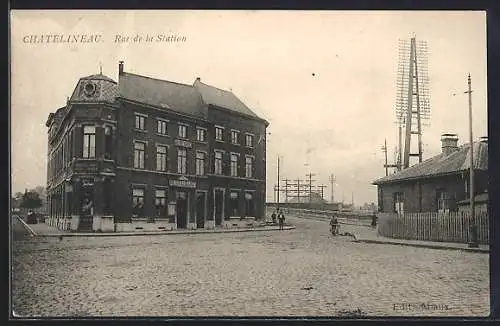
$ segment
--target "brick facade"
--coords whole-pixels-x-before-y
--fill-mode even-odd
[[[379,211],[384,212],[394,212],[394,193],[403,193],[404,205],[404,211],[409,213],[418,212],[436,212],[438,209],[437,205],[438,199],[438,191],[444,191],[448,194],[449,198],[448,204],[451,211],[457,211],[458,207],[457,202],[467,199],[470,195],[466,192],[469,181],[469,173],[465,172],[442,176],[437,176],[430,178],[425,178],[414,180],[406,180],[378,185],[378,195]],[[475,171],[475,193],[478,194],[486,191],[488,179],[487,174],[483,171]]]
[[[165,218],[181,228],[189,227],[196,228],[204,227],[208,224],[217,225],[231,216],[252,216],[259,220],[265,213],[265,157],[266,147],[265,136],[268,123],[263,119],[207,103],[198,108],[204,115],[191,114],[162,106],[132,100],[119,93],[117,83],[102,75],[81,78],[67,106],[50,115],[47,124],[49,131],[48,181],[47,185],[51,220],[60,227],[75,229],[89,228],[100,231],[105,219],[111,219],[114,223],[129,222],[134,218]],[[95,156],[86,159],[83,154],[90,146],[84,146],[84,130],[86,125],[95,128]],[[84,89],[89,82],[101,91],[99,99],[86,100],[78,91]],[[157,145],[165,146],[167,150],[166,170],[157,169]],[[134,166],[134,142],[144,144],[143,166]],[[215,175],[215,150],[224,151],[222,175]],[[178,171],[178,150],[186,150],[186,172]],[[239,155],[237,176],[230,176],[231,152]],[[196,160],[197,153],[204,153],[203,175],[197,175]],[[156,190],[163,190],[166,196],[164,209],[156,204]],[[223,142],[215,140],[215,125],[224,127],[224,138]],[[252,156],[252,175],[248,178],[245,174],[245,159]],[[137,205],[134,210],[133,196],[134,190],[143,197],[143,205]],[[231,144],[231,130],[239,130],[239,145]],[[167,135],[159,134],[157,120],[166,122]],[[135,128],[136,114],[144,118],[144,130]],[[197,128],[205,131],[205,141],[197,141]],[[252,147],[245,146],[246,133],[253,135]],[[186,127],[186,138],[178,134],[180,124]],[[92,200],[92,210],[85,210],[86,197]]]

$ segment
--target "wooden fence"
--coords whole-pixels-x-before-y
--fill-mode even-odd
[[[471,224],[471,217],[469,212],[457,212],[443,213],[432,212],[428,213],[406,213],[400,216],[394,213],[378,213],[378,226],[377,231],[379,235],[396,239],[417,240],[444,242],[468,243],[469,239],[469,227]],[[480,244],[489,244],[489,221],[487,212],[477,212],[475,218],[478,229],[478,240]]]

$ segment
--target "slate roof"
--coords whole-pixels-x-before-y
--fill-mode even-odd
[[[203,83],[197,79],[193,85],[200,93],[205,104],[208,104],[231,110],[238,112],[242,114],[257,117],[259,117],[250,109],[230,91],[223,90]]]
[[[466,144],[461,146],[455,151],[447,155],[443,153],[437,155],[422,162],[394,174],[375,180],[372,184],[376,185],[414,179],[418,179],[435,176],[456,173],[463,171],[468,170],[470,166],[470,144]],[[488,146],[487,142],[473,142],[474,150],[474,169],[488,171]]]
[[[80,78],[70,99],[71,101],[86,102],[105,102],[114,103],[117,95],[118,95],[118,89],[117,82],[110,78],[102,74],[97,74]],[[88,81],[93,81],[96,85],[96,96],[88,97],[84,95],[83,89]]]
[[[124,72],[120,75],[119,84],[119,92],[120,96],[126,99],[161,107],[188,114],[204,118],[207,116],[206,111],[203,106],[203,102],[201,96],[193,86],[189,85],[151,78],[139,75]]]

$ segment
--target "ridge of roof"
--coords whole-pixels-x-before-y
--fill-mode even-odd
[[[169,83],[187,87],[194,88],[193,85],[186,84],[172,81],[166,80],[148,76],[142,75],[137,74],[128,72],[124,72],[121,74],[126,75],[130,75],[134,77],[140,77],[146,79],[148,79],[165,83]]]
[[[372,182],[373,185],[423,178],[459,172],[469,168],[469,159],[468,161],[470,144],[466,143],[459,146],[457,150],[449,154],[441,153],[429,158],[422,162],[409,167],[403,170],[390,175],[379,178]],[[475,155],[474,156],[474,169],[482,170],[487,169],[487,144],[483,145],[481,141],[473,142]],[[486,158],[486,164],[483,162]],[[486,148],[486,152],[485,150],[481,148]]]

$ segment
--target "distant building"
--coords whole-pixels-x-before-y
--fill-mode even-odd
[[[469,190],[470,144],[457,146],[458,138],[455,134],[444,134],[441,139],[442,145],[442,153],[394,174],[380,178],[372,183],[378,187],[378,203],[380,212],[396,212],[401,213],[458,211],[459,206],[463,206],[463,201],[468,199],[470,195]],[[488,180],[488,145],[487,138],[483,137],[480,141],[473,143],[474,173],[474,192],[476,196],[487,192]]]
[[[255,114],[231,92],[202,83],[199,77],[191,86],[125,72],[122,61],[119,65],[118,83],[101,74],[80,78],[71,97],[65,106],[50,114],[46,123],[48,129],[48,147],[47,196],[52,223],[62,228],[76,230],[113,231],[117,225],[143,219],[149,221],[166,220],[172,228],[213,228],[233,216],[251,216],[257,219],[264,217],[266,177],[266,129],[269,123]]]

